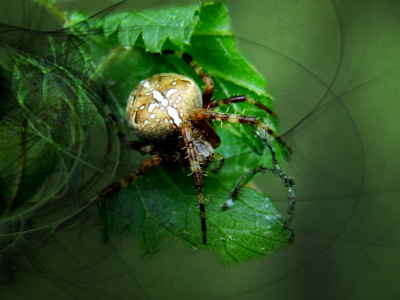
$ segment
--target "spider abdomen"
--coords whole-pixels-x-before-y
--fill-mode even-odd
[[[169,139],[179,133],[179,126],[182,121],[190,120],[194,110],[202,108],[202,94],[197,84],[190,78],[179,74],[171,73],[164,73],[155,75],[140,82],[132,92],[128,100],[126,112],[127,120],[129,125],[140,138],[147,140],[162,140]]]

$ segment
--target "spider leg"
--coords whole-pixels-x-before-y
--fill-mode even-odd
[[[289,202],[288,217],[283,225],[283,227],[287,230],[289,225],[292,221],[294,217],[294,208],[296,204],[296,194],[294,186],[295,184],[293,179],[284,173],[278,165],[274,149],[273,148],[269,142],[263,139],[264,142],[269,149],[271,154],[271,157],[273,165],[273,169],[267,169],[270,171],[274,173],[281,178],[285,186],[288,190],[288,198]]]
[[[270,150],[273,168],[269,168],[261,167],[259,168],[244,174],[240,177],[230,199],[224,203],[223,208],[224,210],[233,205],[233,201],[239,191],[243,187],[242,183],[246,176],[257,172],[261,172],[265,170],[269,170],[281,178],[288,190],[289,208],[289,217],[285,222],[284,227],[287,228],[287,227],[294,217],[295,196],[294,181],[282,171],[277,162],[275,152],[273,148],[266,138],[261,137],[260,134],[256,133],[269,149]],[[203,119],[220,121],[224,121],[232,123],[237,123],[252,124],[256,126],[260,132],[266,132],[273,137],[288,149],[286,145],[279,137],[279,136],[266,125],[254,117],[234,114],[220,113],[204,109],[200,109],[193,113],[193,121],[199,119]]]
[[[199,77],[205,84],[205,86],[203,92],[203,101],[204,103],[208,103],[210,101],[215,89],[215,86],[213,81],[211,77],[195,62],[191,56],[187,53],[171,50],[165,50],[161,53],[166,54],[176,54],[177,56],[181,56],[184,61],[193,68],[195,72]]]
[[[272,110],[261,103],[258,102],[253,99],[248,97],[244,95],[237,95],[239,96],[235,96],[224,99],[211,101],[205,105],[204,104],[204,108],[209,109],[213,108],[217,106],[228,105],[226,104],[245,102],[252,104],[258,107],[266,112],[270,115],[276,118],[277,118],[277,116]]]
[[[189,122],[183,121],[180,125],[181,134],[187,151],[187,157],[189,160],[194,182],[194,185],[197,191],[200,214],[202,233],[202,240],[204,245],[208,244],[207,243],[206,231],[206,221],[205,202],[203,186],[203,172],[200,166],[199,161],[194,143],[194,138],[192,130]]]
[[[243,183],[247,176],[250,175],[260,172],[263,172],[268,169],[268,168],[261,166],[257,168],[250,171],[246,172],[241,175],[237,181],[236,185],[231,194],[231,196],[229,200],[225,201],[223,205],[222,206],[222,210],[226,210],[234,205],[233,201],[235,201],[239,192],[244,186],[244,184]]]
[[[111,196],[120,190],[126,187],[148,171],[151,167],[158,166],[164,161],[161,155],[153,155],[145,160],[137,169],[129,174],[123,179],[119,181],[113,183],[105,188],[90,200],[89,204],[97,203],[102,199]]]
[[[109,112],[108,115],[108,119],[109,121],[116,130],[117,131],[117,135],[120,141],[126,146],[130,149],[140,151],[141,155],[150,154],[155,154],[156,152],[154,145],[150,145],[147,143],[140,141],[132,140],[128,139],[124,133],[123,133],[119,127],[115,116],[113,113]]]
[[[213,174],[217,174],[222,168],[224,164],[225,160],[224,156],[219,153],[215,152],[214,155],[217,156],[218,156],[218,160],[219,160],[218,166],[214,169],[212,171]]]
[[[294,186],[295,184],[292,178],[285,174],[279,166],[277,161],[275,152],[272,146],[267,141],[263,139],[264,142],[269,149],[273,166],[272,168],[261,166],[252,170],[241,175],[237,182],[235,187],[231,194],[231,198],[223,203],[222,209],[225,210],[234,205],[233,201],[236,199],[239,192],[244,186],[243,182],[248,175],[254,174],[259,172],[263,173],[267,170],[277,175],[283,182],[288,191],[288,198],[289,202],[288,217],[283,224],[283,228],[288,229],[289,224],[291,223],[294,218],[294,208],[296,204],[295,197],[296,199],[296,194]]]
[[[208,103],[210,101],[215,89],[215,86],[213,81],[211,77],[198,65],[188,53],[183,53],[182,56],[185,62],[189,64],[194,70],[199,77],[205,84],[203,91],[203,101],[204,103]]]
[[[231,198],[225,202],[222,206],[222,210],[226,210],[233,205],[233,201],[237,198],[237,196],[240,191],[244,186],[243,182],[247,176],[252,174],[259,173],[263,173],[267,170],[274,173],[281,178],[285,186],[288,190],[288,198],[289,202],[288,217],[283,226],[286,230],[294,217],[294,208],[296,204],[295,200],[296,196],[293,179],[287,175],[282,171],[277,163],[274,163],[274,168],[269,168],[261,166],[243,174],[239,178],[235,187],[231,194]],[[272,149],[272,160],[276,161],[275,156],[274,158],[275,153]],[[273,148],[271,146],[270,150]]]
[[[289,147],[276,133],[265,124],[255,117],[251,116],[242,115],[236,114],[232,114],[216,112],[210,110],[204,109],[198,109],[193,113],[192,120],[195,122],[203,119],[219,121],[224,122],[235,123],[248,124],[255,125],[259,131],[268,133],[270,135],[277,141],[286,148],[287,151],[291,151]]]
[[[194,127],[196,127],[196,129],[200,130],[202,134],[202,138],[203,138],[209,142],[213,147],[213,148],[217,148],[220,146],[221,142],[220,138],[215,130],[211,124],[206,120],[198,120],[200,121],[193,122]]]

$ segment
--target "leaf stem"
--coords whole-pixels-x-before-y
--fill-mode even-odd
[[[100,77],[102,72],[104,71],[111,62],[119,56],[121,56],[121,51],[125,49],[127,55],[129,51],[128,51],[121,46],[117,46],[110,50],[108,54],[102,58],[96,66],[94,70],[89,79],[90,83]]]
[[[65,13],[61,12],[51,1],[47,0],[34,0],[36,1],[40,4],[48,9],[60,22],[64,24],[65,23],[69,20],[68,19]]]

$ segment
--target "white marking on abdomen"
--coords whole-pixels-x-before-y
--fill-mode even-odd
[[[172,88],[168,90],[165,96],[167,97],[165,98],[168,98],[173,94],[177,92],[178,90],[174,88]]]
[[[148,107],[148,112],[152,113],[151,112],[155,109],[153,108],[159,107],[159,104],[157,103],[151,103]]]
[[[152,93],[154,99],[158,101],[159,102],[161,102],[164,98],[161,92],[157,90],[154,90]]]
[[[170,106],[168,106],[167,109],[168,115],[172,118],[175,125],[179,127],[179,126],[182,121],[182,120],[179,116],[178,111],[174,108]]]
[[[165,97],[161,102],[162,106],[168,106],[168,101]]]

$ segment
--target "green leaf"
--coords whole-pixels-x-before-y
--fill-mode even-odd
[[[162,10],[150,10],[139,12],[128,13],[128,12],[112,14],[105,17],[101,22],[89,20],[90,25],[84,20],[89,16],[82,14],[71,14],[70,21],[79,23],[71,28],[72,32],[81,33],[87,30],[102,29],[106,38],[117,32],[118,36],[119,44],[125,47],[133,47],[141,34],[147,51],[154,52],[160,52],[167,39],[175,45],[182,48],[184,44],[189,44],[190,38],[198,21],[198,5],[183,7],[172,7]]]

